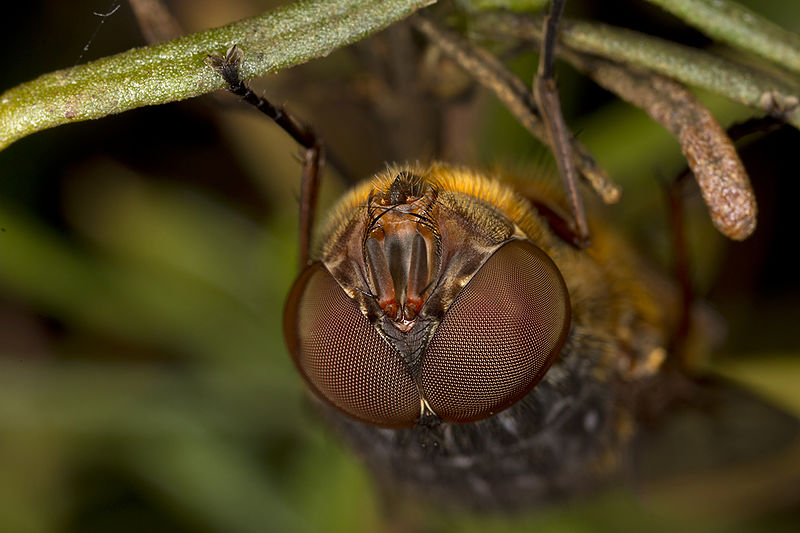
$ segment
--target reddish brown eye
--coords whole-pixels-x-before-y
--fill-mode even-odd
[[[408,370],[397,354],[382,338],[354,302],[341,288],[325,267],[318,263],[307,268],[296,281],[289,295],[284,320],[284,333],[294,361],[304,378],[318,396],[343,412],[368,423],[389,427],[405,427],[413,425],[420,412],[419,394]]]
[[[542,377],[560,351],[569,329],[570,317],[569,298],[563,278],[552,260],[541,250],[527,241],[512,241],[502,247],[491,256],[456,297],[429,345],[422,364],[422,383],[423,393],[431,407],[443,420],[450,422],[467,422],[487,417],[511,405],[523,397]]]

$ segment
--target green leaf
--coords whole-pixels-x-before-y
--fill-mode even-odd
[[[246,53],[242,74],[247,79],[284,69],[328,54],[337,48],[353,43],[405,17],[436,0],[314,0],[295,3],[271,12],[153,46],[134,49],[82,65],[46,74],[11,89],[0,95],[0,149],[29,134],[63,124],[102,117],[147,105],[154,105],[191,98],[223,88],[225,83],[204,61],[208,55],[222,53],[235,43]]]

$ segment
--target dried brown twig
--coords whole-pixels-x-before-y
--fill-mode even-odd
[[[601,85],[625,100],[641,108],[676,136],[701,189],[713,222],[720,232],[732,239],[741,240],[749,236],[755,229],[757,208],[754,194],[745,170],[729,137],[709,111],[681,84],[655,72],[578,52],[562,45],[558,51],[560,56]],[[492,31],[538,42],[543,38],[539,19],[513,15],[493,16]]]

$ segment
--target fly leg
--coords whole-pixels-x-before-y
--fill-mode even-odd
[[[255,94],[242,80],[240,70],[243,58],[243,54],[240,48],[234,45],[226,53],[224,57],[208,56],[207,62],[228,84],[228,90],[269,117],[295,140],[303,149],[303,166],[300,191],[299,247],[301,268],[308,265],[311,234],[314,222],[318,192],[320,171],[325,159],[323,143],[310,127],[297,119],[281,107],[274,105],[264,98]]]
[[[416,29],[472,77],[475,81],[491,91],[532,135],[551,148],[556,156],[560,172],[565,160],[569,160],[572,178],[566,178],[572,220],[568,220],[568,213],[540,212],[548,221],[554,231],[578,249],[588,246],[588,231],[582,203],[575,181],[578,171],[606,203],[614,203],[619,197],[620,189],[611,182],[606,174],[598,165],[586,147],[568,134],[559,108],[547,110],[547,114],[541,109],[529,87],[503,65],[501,61],[487,51],[473,44],[452,30],[439,26],[431,17],[416,15],[411,20]],[[545,77],[537,77],[537,84],[543,85],[544,102],[549,106],[552,100],[549,85],[555,90],[555,83],[552,76],[554,56],[554,39],[557,26],[553,26],[550,46],[545,46],[549,59],[545,61]],[[553,122],[553,115],[560,119],[555,128],[546,125]],[[553,138],[561,143],[558,148],[554,145]],[[549,128],[554,130],[555,134],[550,133]],[[556,104],[559,97],[555,94]]]
[[[550,11],[544,22],[544,37],[541,44],[540,61],[538,71],[533,83],[533,93],[547,131],[560,174],[564,182],[573,219],[576,244],[582,248],[588,247],[589,241],[589,231],[582,199],[578,186],[577,170],[574,163],[569,131],[563,116],[555,78],[555,49],[559,23],[567,0],[551,0]]]

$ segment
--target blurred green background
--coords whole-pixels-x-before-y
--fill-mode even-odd
[[[427,514],[397,517],[382,503],[357,459],[324,430],[307,401],[282,341],[282,303],[296,272],[297,148],[277,127],[224,94],[58,128],[23,139],[0,154],[0,531],[13,533],[131,531],[478,531],[492,529],[552,531],[718,530],[794,530],[800,517],[795,502],[744,510],[704,509],[671,502],[683,487],[654,503],[621,488],[583,502],[511,519]],[[404,61],[391,55],[416,39],[404,28],[395,28],[379,38],[254,84],[313,123],[354,176],[381,170],[385,161],[423,159],[437,155],[468,164],[522,166],[541,164],[541,150],[498,104],[480,91],[459,90],[458,73],[435,69],[461,92],[442,110]],[[696,198],[688,202],[695,282],[728,325],[727,341],[708,365],[800,415],[800,347],[794,327],[800,317],[800,287],[792,254],[798,243],[794,204],[800,192],[796,158],[799,132],[787,129],[753,139],[741,151],[758,193],[761,212],[757,234],[744,244],[729,244],[715,233]],[[657,262],[668,263],[669,251],[663,184],[684,166],[677,144],[645,116],[562,67],[563,102],[569,123],[626,191],[622,204],[604,211]],[[3,17],[1,90],[41,74],[145,44],[127,2],[98,28],[99,16],[115,4],[106,0],[69,2],[53,0],[19,5],[16,15]],[[567,13],[634,27],[699,47],[715,46],[701,35],[644,3],[616,1],[595,3],[571,1]],[[269,9],[268,1],[175,0],[167,4],[187,33],[219,25]],[[788,29],[800,32],[800,4],[794,1],[764,0],[750,6]],[[701,96],[725,126],[749,115],[747,110],[705,93]],[[345,189],[346,182],[331,172],[323,191],[323,205]],[[532,76],[537,58],[525,53],[512,63],[521,76]]]

